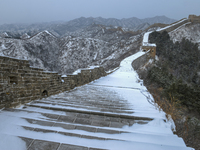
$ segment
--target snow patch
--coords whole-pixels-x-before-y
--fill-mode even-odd
[[[2,44],[1,47],[2,50],[6,49],[6,48],[4,44]]]
[[[63,75],[60,77],[67,77],[67,75]]]
[[[72,73],[74,75],[78,75],[76,74],[81,73],[81,70],[89,70],[97,68],[99,68],[99,66],[90,66],[87,68],[81,68]]]
[[[98,53],[99,52],[97,52],[94,57],[93,60],[96,60]]]
[[[169,28],[173,26],[178,24],[187,20],[187,18],[184,19],[178,22],[165,27],[157,30],[157,31],[161,31]]]

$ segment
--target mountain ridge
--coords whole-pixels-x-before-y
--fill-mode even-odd
[[[63,74],[67,74],[72,73],[76,70],[80,68],[85,68],[91,65],[99,65],[103,66],[108,70],[117,67],[122,59],[126,56],[128,56],[127,53],[133,54],[139,47],[140,42],[138,42],[138,39],[141,39],[142,34],[128,34],[119,28],[101,26],[97,25],[93,25],[93,27],[88,27],[88,30],[82,30],[84,31],[76,34],[81,36],[73,36],[57,37],[50,31],[45,30],[36,34],[33,36],[26,39],[4,38],[0,38],[0,54],[8,56],[22,59],[26,59],[30,60],[31,66],[41,68],[45,70],[51,71],[55,71]]]
[[[119,26],[124,28],[128,28],[134,31],[140,30],[144,30],[146,27],[144,28],[142,24],[147,24],[151,25],[155,23],[162,23],[169,24],[176,21],[165,16],[156,16],[156,17],[141,19],[135,17],[119,19],[113,18],[92,17],[82,17],[78,18],[65,22],[53,22],[45,23],[25,24],[8,24],[0,25],[0,33],[6,32],[12,36],[19,37],[27,32],[29,36],[32,36],[44,30],[52,31],[51,32],[55,34],[54,35],[58,36],[62,36],[67,32],[72,32],[84,28],[93,24],[99,24],[107,26]]]

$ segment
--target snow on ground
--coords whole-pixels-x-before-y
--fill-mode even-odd
[[[133,69],[131,65],[132,61],[137,58],[144,54],[144,52],[139,52],[127,58],[122,61],[118,70],[111,74],[106,77],[100,79],[93,83],[94,85],[103,86],[110,86],[106,88],[108,88],[113,90],[119,94],[120,96],[129,101],[132,105],[133,110],[134,112],[134,116],[137,116],[154,118],[155,119],[146,125],[142,125],[134,124],[131,128],[135,131],[145,131],[153,133],[160,133],[169,134],[173,135],[172,129],[173,131],[175,128],[175,126],[172,120],[167,120],[165,113],[163,111],[159,111],[155,106],[149,103],[146,97],[147,96],[153,99],[151,95],[148,92],[145,86],[143,86],[143,83],[139,78],[137,74]],[[178,144],[185,146],[184,142]],[[130,127],[126,127],[124,128],[129,128],[130,131]]]
[[[185,27],[186,25],[191,24],[191,22],[189,22],[184,24],[172,31],[171,32],[174,32],[180,29],[180,28]],[[170,32],[169,33],[170,33]]]
[[[78,75],[76,74],[81,73],[81,70],[88,70],[92,69],[99,68],[99,66],[88,66],[88,68],[81,68],[79,69],[74,72],[73,71],[73,75]]]
[[[143,46],[154,46],[155,48],[156,44],[148,43],[149,38],[149,34],[150,34],[154,31],[149,31],[151,32],[146,32],[143,37]]]
[[[200,48],[200,24],[194,24],[186,23],[175,30],[169,33],[170,37],[173,41],[175,43],[176,41],[181,42],[183,38],[183,37],[193,42],[194,43],[198,43],[199,45],[199,50]],[[191,25],[188,25],[189,24]]]
[[[154,44],[148,43],[149,38],[149,34],[150,34],[154,31],[148,31],[150,32],[146,32],[143,37],[143,46],[156,46],[156,44]],[[187,18],[183,19],[180,21],[170,25],[163,28],[158,29],[155,31],[161,31],[169,28],[182,22],[188,19],[185,19]],[[190,24],[188,23],[187,23],[179,27],[180,28],[183,26],[187,25],[186,24]]]
[[[134,115],[135,116],[139,116],[155,118],[160,118],[165,120],[165,114],[164,112],[160,112],[152,105],[148,102],[146,96],[151,98],[152,99],[153,99],[151,95],[147,92],[147,90],[145,86],[143,86],[143,82],[139,79],[138,75],[134,70],[131,65],[132,61],[146,53],[143,52],[139,52],[127,58],[122,61],[118,70],[104,78],[102,78],[93,83],[95,85],[102,86],[113,89],[114,90],[127,100],[133,105]]]
[[[143,37],[143,43],[148,43],[149,35],[149,34],[153,32],[151,30],[150,32],[146,32]]]
[[[182,19],[182,20],[172,24],[163,28],[158,29],[157,31],[161,31],[171,27],[185,21],[186,20],[188,19],[186,18],[184,19]]]
[[[108,90],[109,91],[114,91],[117,95],[130,103],[132,108],[134,112],[132,115],[137,116],[154,118],[152,119],[154,120],[142,125],[137,123],[130,127],[126,126],[118,130],[125,131],[129,133],[116,134],[94,133],[85,131],[77,130],[68,130],[60,127],[50,126],[44,126],[28,122],[24,118],[29,118],[39,120],[46,120],[50,119],[41,114],[40,111],[36,112],[14,112],[0,111],[0,142],[1,148],[5,149],[14,150],[21,150],[26,149],[25,143],[19,138],[16,136],[28,137],[33,139],[37,139],[39,137],[44,140],[62,143],[66,143],[76,145],[80,145],[90,147],[94,147],[110,149],[117,150],[126,149],[130,149],[130,147],[134,147],[134,149],[141,150],[147,149],[161,150],[162,146],[160,145],[165,145],[165,149],[174,150],[181,150],[188,149],[185,145],[182,139],[179,138],[175,135],[173,135],[172,128],[174,128],[173,120],[168,121],[166,117],[164,112],[157,110],[155,106],[149,103],[145,95],[150,95],[140,79],[139,79],[137,74],[132,68],[131,64],[133,60],[145,54],[144,52],[139,52],[127,58],[122,61],[118,70],[113,73],[85,86],[97,86],[105,90],[105,94],[109,94]],[[82,138],[65,136],[61,134],[57,133],[48,133],[36,132],[29,130],[24,129],[22,126],[27,126],[33,128],[38,128],[48,130],[59,131],[63,132],[74,133],[93,136],[94,134],[99,137],[117,139],[119,140],[107,140],[103,141],[96,140],[86,139]],[[34,108],[34,111],[41,110],[42,113],[55,112],[51,110],[46,110],[39,108]],[[101,128],[105,129],[116,130],[113,128],[103,127]],[[53,97],[62,97],[62,93]],[[65,113],[61,111],[60,115],[65,115]],[[83,126],[89,126],[88,124]]]

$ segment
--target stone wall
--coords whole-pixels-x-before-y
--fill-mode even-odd
[[[155,44],[147,43],[142,43],[142,49],[144,52],[149,51],[149,56],[151,56],[151,58],[155,58],[156,52],[156,46]],[[165,31],[170,32],[176,29],[182,25],[189,22],[191,20],[187,19],[185,19],[185,18],[181,20],[174,23],[172,23],[170,27],[162,30],[160,31],[157,32],[161,32]]]
[[[189,15],[188,20],[193,23],[200,23],[200,16],[193,15]]]
[[[151,55],[150,51],[147,52],[143,55],[136,59],[132,62],[132,67],[135,69],[133,70],[137,70],[145,65],[149,60],[150,59],[152,58]]]
[[[149,55],[153,58],[155,58],[156,54],[156,46],[142,46],[142,50],[145,52],[149,51]]]
[[[76,75],[67,75],[67,77],[62,77],[57,73],[49,72],[45,72],[44,70],[37,68],[31,68],[28,60],[22,60],[1,56],[0,57],[0,68],[1,66],[0,73],[0,108],[7,107],[12,107],[21,104],[29,102],[33,100],[52,95],[65,91],[72,89],[77,86],[83,85],[101,77],[106,75],[104,68],[101,67],[93,69],[83,70]]]
[[[172,26],[163,30],[157,32],[163,32],[164,31],[170,32],[178,28],[179,27],[184,24],[189,22],[189,19],[186,19],[183,21],[179,23],[176,22],[175,23],[171,24]],[[173,24],[175,24],[174,26]],[[183,19],[182,19],[183,20]],[[177,24],[176,23],[177,23]]]

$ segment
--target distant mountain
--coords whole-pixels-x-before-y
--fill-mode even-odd
[[[107,70],[115,68],[119,65],[122,59],[140,50],[140,45],[142,41],[143,33],[142,31],[135,32],[138,30],[143,30],[150,26],[152,23],[156,23],[162,21],[161,23],[170,23],[174,21],[163,16],[162,17],[158,17],[143,19],[134,18],[124,19],[107,19],[99,17],[97,18],[86,18],[82,17],[65,23],[61,22],[47,23],[27,25],[7,25],[0,26],[0,55],[4,55],[12,57],[16,57],[22,59],[28,59],[33,67],[43,68],[44,70],[55,71],[64,74],[71,73],[80,68],[84,68],[90,65],[98,65],[102,66]]]
[[[159,23],[170,24],[176,21],[176,20],[168,18],[165,16],[155,16],[157,17],[143,19],[139,19],[135,17],[130,18],[126,19],[118,19],[112,18],[106,19],[101,17],[95,18],[91,17],[87,18],[83,17],[76,19],[70,21],[66,23],[60,24],[52,28],[54,31],[61,35],[62,35],[68,31],[72,32],[82,28],[84,28],[91,25],[92,24],[98,24],[108,26],[115,26],[132,29],[133,31],[142,30],[146,29],[146,28],[155,23]]]
[[[143,23],[149,23],[151,25],[155,23],[172,24],[170,23],[172,23],[178,20],[171,19],[165,16],[155,16],[157,17],[150,18],[142,19]]]
[[[176,20],[168,18],[165,16],[155,16],[157,17],[143,19],[139,19],[135,17],[125,19],[121,19],[109,18],[107,19],[100,17],[95,18],[91,17],[87,18],[83,17],[79,18],[66,22],[59,22],[41,23],[28,25],[26,24],[19,24],[1,25],[0,28],[0,33],[7,32],[9,36],[18,37],[19,37],[26,33],[31,36],[35,35],[35,34],[44,30],[46,30],[51,31],[54,35],[58,36],[62,36],[66,34],[68,32],[73,32],[87,27],[93,24],[99,24],[107,26],[116,26],[124,28],[128,28],[134,31],[147,29],[146,28],[149,26],[155,23],[160,23],[169,24],[175,22]]]
[[[91,65],[94,66],[94,65],[103,66],[107,70],[115,68],[119,65],[122,59],[138,51],[139,49],[142,38],[142,33],[138,34],[134,32],[128,31],[124,31],[122,28],[108,27],[101,25],[92,25],[78,32],[78,31],[73,33],[75,36],[56,37],[52,32],[46,30],[39,33],[31,37],[25,35],[25,39],[19,39],[8,37],[0,38],[0,55],[4,55],[17,58],[30,60],[31,66],[41,68],[45,70],[51,71],[55,71],[60,73],[65,74],[71,73],[80,68],[85,68]]]

